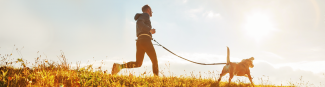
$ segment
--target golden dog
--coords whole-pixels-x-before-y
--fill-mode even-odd
[[[253,63],[254,57],[252,57],[248,59],[244,59],[240,62],[238,63],[230,62],[229,56],[230,52],[229,54],[229,49],[227,46],[227,63],[223,68],[222,73],[221,73],[217,83],[219,83],[222,77],[223,76],[227,74],[228,72],[229,74],[229,83],[230,85],[231,80],[233,77],[234,76],[244,76],[248,77],[252,85],[254,86],[250,73],[250,69],[248,68],[252,68],[254,67]]]

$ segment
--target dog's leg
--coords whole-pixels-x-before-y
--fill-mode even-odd
[[[224,72],[224,69],[220,75],[219,80],[218,78],[218,83],[219,83],[222,77],[228,73],[226,72]]]
[[[233,73],[229,73],[229,77],[230,75],[229,80],[228,86],[230,86],[231,81],[234,76]]]
[[[248,77],[250,81],[253,86],[254,87],[254,85],[252,81],[251,75],[249,74],[247,74]]]

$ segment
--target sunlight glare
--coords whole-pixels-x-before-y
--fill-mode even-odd
[[[275,30],[274,26],[269,15],[261,13],[255,12],[255,13],[247,15],[246,17],[246,21],[244,25],[244,29],[248,35],[255,39],[255,40],[258,44],[261,40],[262,39],[270,34],[271,31]]]

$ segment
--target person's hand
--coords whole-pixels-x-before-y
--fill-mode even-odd
[[[156,30],[155,32],[155,29],[152,29],[150,30],[151,34],[155,34]]]

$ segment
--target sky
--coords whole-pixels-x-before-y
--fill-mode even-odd
[[[82,66],[92,64],[96,67],[102,66],[102,69],[111,71],[113,63],[121,63],[131,61],[135,61],[136,47],[136,22],[134,19],[135,13],[142,13],[141,7],[147,4],[152,7],[153,15],[150,19],[153,27],[157,30],[153,37],[161,44],[177,54],[191,60],[204,63],[219,63],[226,62],[226,47],[230,47],[230,58],[231,62],[239,62],[243,59],[254,57],[254,68],[250,68],[253,81],[257,84],[262,84],[265,80],[269,80],[268,84],[284,85],[290,82],[301,82],[301,79],[311,85],[316,86],[325,86],[325,68],[322,68],[325,64],[325,1],[321,0],[166,0],[162,1],[152,0],[125,0],[121,1],[113,0],[34,0],[30,1],[22,0],[0,0],[0,54],[12,54],[11,59],[22,58],[27,61],[32,62],[38,57],[49,60],[55,61],[59,61],[58,56],[64,53],[68,61],[73,64],[80,60]],[[161,75],[171,76],[191,76],[191,73],[197,76],[200,74],[208,78],[218,78],[224,65],[207,66],[194,64],[179,58],[173,55],[159,46],[154,45],[157,54]],[[152,75],[151,60],[145,55],[142,67],[133,69],[124,69],[119,73],[127,75],[129,71],[139,75],[144,72],[151,72],[147,75]],[[244,77],[236,77],[231,81],[236,81],[243,80],[248,83],[248,79]],[[226,81],[228,75],[222,79]]]

